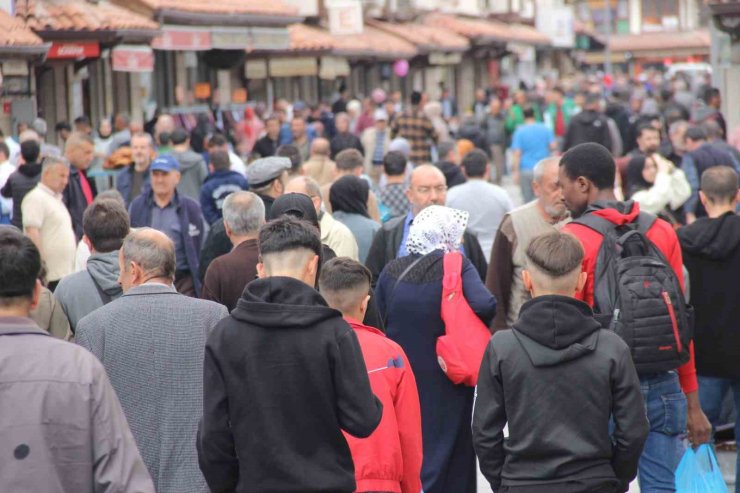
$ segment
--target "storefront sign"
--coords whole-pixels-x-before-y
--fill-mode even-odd
[[[47,56],[48,59],[74,59],[95,58],[100,56],[100,47],[98,42],[53,42]]]
[[[290,48],[290,37],[287,28],[253,27],[249,30],[250,37],[249,42],[245,47],[248,51],[257,50],[286,50]]]
[[[456,65],[462,62],[462,55],[459,53],[440,53],[436,52],[434,53],[430,53],[428,57],[430,65]]]
[[[245,65],[245,77],[248,79],[254,79],[254,80],[267,78],[267,64],[266,60],[260,59],[254,60],[248,60]]]
[[[341,77],[349,76],[350,72],[350,66],[346,59],[337,57],[322,57],[320,63],[319,77],[324,80],[332,80]]]
[[[318,75],[318,67],[316,58],[306,58],[292,57],[290,58],[277,58],[269,60],[270,74],[271,77],[287,77],[314,76]]]
[[[194,95],[196,99],[206,99],[210,98],[211,94],[211,83],[196,83],[194,89]]]
[[[154,68],[154,56],[152,48],[148,46],[132,45],[118,45],[111,51],[112,67],[113,71],[126,72],[137,72],[141,73],[152,72]]]
[[[245,28],[237,29],[233,29],[219,28],[212,31],[211,36],[213,48],[222,49],[229,49],[242,50],[248,47],[251,39],[249,31]]]
[[[11,59],[2,62],[2,74],[5,76],[26,76],[29,74],[28,61],[20,59],[15,60]]]
[[[172,28],[164,27],[161,35],[155,38],[151,43],[152,48],[159,50],[176,51],[205,51],[212,48],[212,36],[210,31],[184,28]]]
[[[329,20],[329,30],[332,35],[336,35],[359,34],[363,32],[363,14],[362,5],[359,0],[334,0],[327,3],[327,9]]]

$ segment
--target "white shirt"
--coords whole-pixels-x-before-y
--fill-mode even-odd
[[[230,168],[232,171],[236,171],[246,177],[246,166],[242,159],[237,156],[234,152],[228,151],[230,162]]]
[[[9,161],[4,162],[0,163],[0,188],[2,188],[6,183],[9,177],[16,169],[14,165]],[[3,197],[0,196],[0,213],[5,214],[12,214],[13,207],[13,203],[12,199]]]

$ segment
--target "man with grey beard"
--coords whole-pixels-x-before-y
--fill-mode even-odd
[[[522,282],[522,274],[526,261],[525,253],[528,245],[534,238],[557,228],[569,218],[558,181],[559,158],[549,157],[538,162],[533,171],[533,189],[536,199],[513,210],[504,216],[494,241],[485,284],[498,301],[498,308],[492,327],[493,331],[510,328],[517,318],[522,304],[532,298]]]

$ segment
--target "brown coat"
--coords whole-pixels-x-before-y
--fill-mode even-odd
[[[214,301],[226,306],[229,312],[234,309],[246,285],[257,277],[256,266],[258,262],[258,246],[256,238],[239,244],[230,252],[217,258],[210,264],[206,273],[201,298],[207,300]]]

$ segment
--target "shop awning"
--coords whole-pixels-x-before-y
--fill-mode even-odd
[[[133,41],[149,41],[158,34],[160,24],[127,9],[108,3],[94,3],[83,0],[36,0],[15,3],[16,17],[20,19],[31,29],[44,39],[54,40],[61,39],[112,41],[128,40]]]
[[[113,71],[128,72],[149,73],[154,71],[154,54],[152,48],[148,46],[134,45],[119,45],[111,50],[112,67]]]
[[[377,28],[365,25],[362,33],[356,34],[336,35],[332,36],[334,40],[333,54],[353,58],[368,58],[384,60],[407,59],[414,57],[418,52],[414,45],[402,39]]]
[[[50,45],[44,43],[41,38],[28,29],[21,20],[12,17],[4,11],[0,9],[0,56],[7,57],[13,57],[30,58],[46,54]]]
[[[151,46],[155,49],[169,51],[199,51],[210,50],[212,47],[212,41],[210,29],[199,28],[195,28],[184,26],[163,26],[161,34],[152,41]]]
[[[531,26],[520,24],[507,24],[499,21],[482,19],[476,19],[446,14],[435,13],[425,16],[424,21],[425,25],[446,29],[461,36],[468,38],[474,45],[483,45],[491,43],[507,43],[511,42],[536,46],[551,46],[551,40]]]
[[[286,57],[266,59],[252,59],[247,61],[245,65],[245,77],[249,79],[265,79],[269,76],[274,77],[318,76],[325,80],[333,80],[339,77],[344,77],[350,75],[350,66],[346,59],[338,57],[326,56],[320,58],[306,56],[302,57]]]
[[[405,40],[406,41],[413,44],[420,53],[428,54],[437,52],[442,53],[464,52],[468,50],[469,46],[468,39],[449,30],[437,26],[414,23],[394,23],[368,20],[367,24]]]
[[[612,52],[618,54],[631,53],[633,57],[652,57],[675,56],[708,55],[711,47],[710,34],[708,30],[697,30],[695,31],[669,32],[651,32],[633,35],[620,35],[612,36],[609,45]]]
[[[304,24],[293,24],[288,27],[290,51],[298,53],[329,53],[334,47],[334,39],[328,32],[322,29]]]

